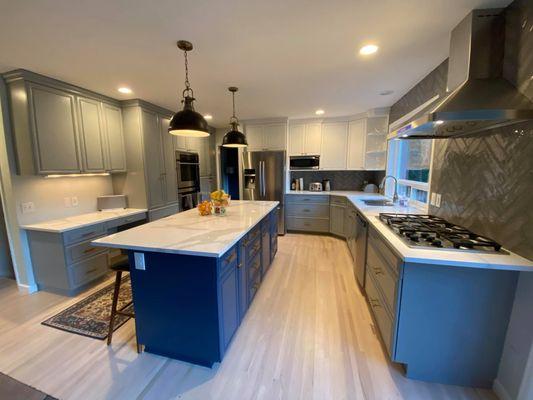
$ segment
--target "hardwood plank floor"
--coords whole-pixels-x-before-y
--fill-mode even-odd
[[[105,282],[73,299],[44,292],[29,295],[19,292],[13,281],[0,280],[0,371],[59,399],[225,399],[321,399],[351,399],[372,400],[395,399],[418,400],[493,400],[497,397],[490,391],[413,381],[403,377],[400,367],[388,362],[364,299],[355,282],[346,245],[342,240],[327,236],[289,234],[280,238],[278,254],[223,362],[212,369],[205,368],[145,353],[138,355],[135,350],[134,325],[132,320],[116,331],[111,348],[104,342],[60,331],[39,323],[103,286]]]

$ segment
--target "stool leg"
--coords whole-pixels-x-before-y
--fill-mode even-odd
[[[107,340],[107,345],[111,344],[114,327],[115,318],[117,309],[117,305],[119,296],[121,281],[122,275],[122,271],[117,271],[114,289],[112,305],[110,319],[108,335]]]

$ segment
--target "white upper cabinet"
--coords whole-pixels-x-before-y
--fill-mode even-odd
[[[349,122],[348,143],[347,166],[347,170],[363,170],[365,167],[365,150],[366,142],[365,144],[366,132],[366,122],[365,118]]]
[[[287,127],[286,123],[262,123],[260,124],[245,124],[244,131],[248,144],[247,151],[257,151],[280,150],[286,150],[286,133]]]
[[[289,125],[289,155],[297,156],[302,155],[321,155],[321,123],[295,123]]]
[[[388,131],[388,116],[379,116],[375,117],[371,117],[366,119],[366,132],[365,155],[365,170],[384,170],[386,167],[387,135]]]
[[[346,165],[348,133],[348,122],[327,122],[322,125],[322,141],[320,165],[321,169],[336,170],[342,170],[346,169]]]

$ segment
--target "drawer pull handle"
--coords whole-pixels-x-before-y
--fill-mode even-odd
[[[253,289],[256,290],[258,289],[260,285],[257,283],[256,282],[253,286]]]
[[[87,254],[97,250],[98,249],[94,247],[90,247],[92,248],[89,248],[83,251],[84,254]]]
[[[304,212],[309,212],[312,210],[307,209],[303,209]]]
[[[381,268],[377,267],[373,267],[373,269],[376,275],[383,275],[383,272]]]
[[[89,274],[97,271],[99,269],[95,268],[94,268],[87,270],[85,273],[85,275],[89,275]]]
[[[239,263],[237,266],[237,268],[242,268],[242,263]]]
[[[310,223],[306,222],[303,224],[306,226],[310,226]]]
[[[375,299],[373,299],[369,297],[369,301],[372,307],[381,307],[380,304],[379,300]]]
[[[88,232],[81,235],[83,237],[91,236],[95,234],[97,232],[92,231],[90,232]]]

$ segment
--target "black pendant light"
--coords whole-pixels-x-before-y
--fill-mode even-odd
[[[177,112],[172,118],[169,125],[168,132],[173,135],[180,136],[201,137],[205,137],[209,136],[208,125],[203,116],[194,110],[193,101],[195,100],[192,88],[190,86],[188,74],[188,65],[187,52],[193,50],[193,44],[187,41],[181,40],[177,42],[178,48],[184,51],[185,63],[185,88],[182,93],[183,99],[183,110]]]
[[[246,136],[238,130],[239,123],[237,118],[235,114],[235,93],[239,89],[236,87],[229,87],[228,90],[232,93],[233,107],[233,114],[230,120],[230,124],[232,128],[228,133],[226,133],[223,139],[222,146],[227,147],[232,147],[236,148],[241,147],[247,147],[248,145],[246,140]]]

